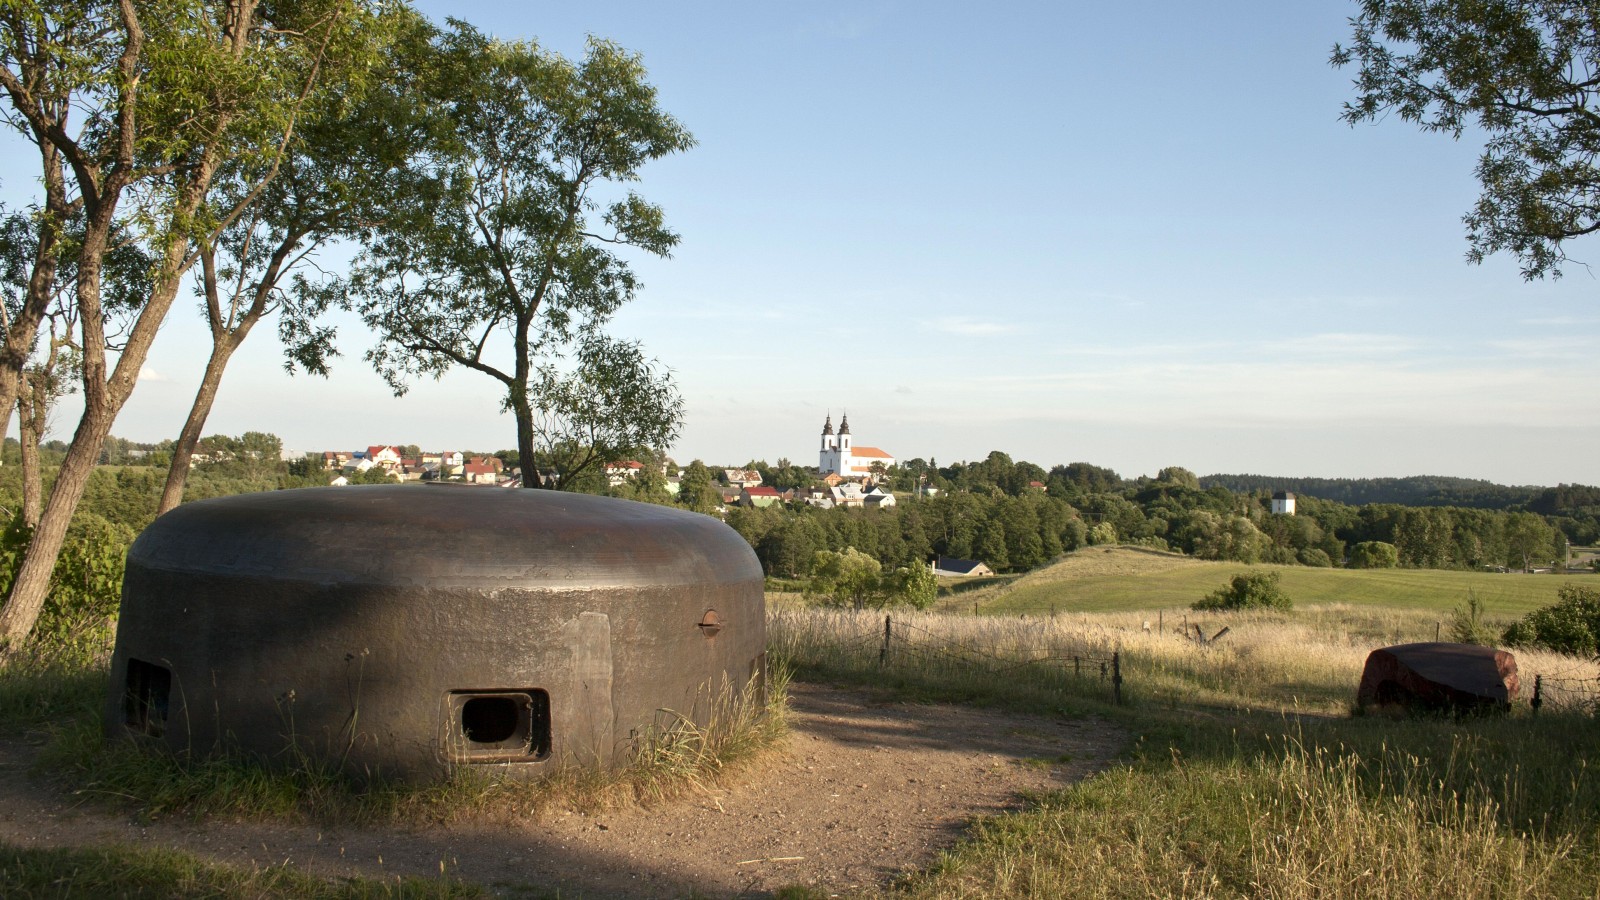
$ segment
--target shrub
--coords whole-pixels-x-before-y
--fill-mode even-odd
[[[1467,608],[1456,607],[1452,611],[1452,626],[1450,634],[1452,640],[1459,643],[1487,646],[1494,646],[1497,642],[1497,635],[1494,630],[1483,618],[1485,607],[1474,592],[1469,591]]]
[[[1357,543],[1350,551],[1349,567],[1358,569],[1369,568],[1392,568],[1398,566],[1399,557],[1397,548],[1392,544],[1375,541]]]
[[[1569,584],[1558,589],[1558,602],[1528,614],[1507,629],[1502,639],[1509,646],[1541,647],[1557,652],[1573,655],[1592,656],[1600,649],[1600,589]]]
[[[87,660],[103,655],[114,638],[110,625],[119,611],[125,556],[135,535],[130,527],[82,510],[73,518],[52,575],[49,593],[29,640],[35,645],[56,655],[69,654]],[[16,518],[0,537],[0,592],[8,591],[31,537],[31,529]]]
[[[1292,608],[1292,600],[1279,588],[1279,576],[1277,572],[1255,573],[1242,573],[1234,575],[1228,584],[1192,604],[1194,610],[1229,610],[1262,608],[1286,610]]]
[[[1331,558],[1327,552],[1318,548],[1308,548],[1300,551],[1297,555],[1297,559],[1300,564],[1313,567],[1331,567],[1333,563]]]

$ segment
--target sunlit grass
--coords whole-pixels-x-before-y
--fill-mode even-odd
[[[1356,570],[1204,561],[1140,548],[1087,548],[983,596],[982,611],[996,613],[1021,613],[1135,611],[1181,611],[1236,573],[1261,569],[1279,573],[1283,589],[1297,605],[1337,604],[1433,611],[1446,615],[1473,591],[1494,613],[1511,619],[1555,601],[1558,589],[1568,580],[1594,577],[1413,569]]]

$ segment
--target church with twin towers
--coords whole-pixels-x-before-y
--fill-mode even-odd
[[[880,464],[885,470],[896,465],[896,459],[880,448],[853,445],[847,414],[843,415],[837,433],[835,432],[830,413],[822,431],[818,470],[820,476],[833,474],[844,480],[864,480],[872,478],[874,464]]]

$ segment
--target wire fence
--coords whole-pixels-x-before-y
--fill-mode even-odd
[[[1561,712],[1577,712],[1600,716],[1600,677],[1573,674],[1574,670],[1569,669],[1555,674],[1536,673],[1531,698],[1531,705],[1535,713],[1545,710]]]
[[[772,624],[775,642],[786,648],[791,658],[864,673],[908,675],[955,684],[977,685],[988,683],[1029,687],[1049,693],[1097,697],[1121,704],[1124,681],[1120,648],[1090,641],[1075,643],[1058,638],[1045,639],[1039,629],[974,631],[969,628],[943,632],[904,618],[885,615],[880,624],[864,617],[804,619],[779,616]]]

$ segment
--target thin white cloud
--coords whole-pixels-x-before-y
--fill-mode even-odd
[[[1392,356],[1414,352],[1421,347],[1420,342],[1412,338],[1394,334],[1330,332],[1266,342],[1266,347],[1301,355],[1323,353],[1339,355]]]
[[[1014,333],[1018,330],[1016,326],[1003,323],[984,321],[964,316],[945,316],[930,321],[924,324],[934,330],[946,333],[972,337],[996,336]]]
[[[1567,315],[1524,319],[1519,320],[1517,324],[1535,327],[1580,327],[1600,325],[1600,317],[1592,316],[1577,316]]]
[[[172,379],[146,365],[141,367],[137,380],[140,382],[166,382]]]

